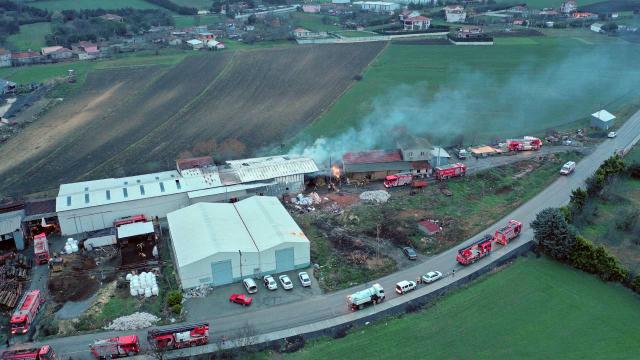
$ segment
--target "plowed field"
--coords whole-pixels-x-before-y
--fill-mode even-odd
[[[0,195],[32,193],[56,188],[60,183],[88,179],[127,175],[172,168],[178,154],[203,155],[207,153],[229,156],[250,156],[261,147],[280,142],[309,124],[349,87],[355,75],[359,74],[380,51],[384,44],[363,44],[336,45],[219,53],[188,57],[172,68],[154,67],[131,68],[97,71],[90,74],[82,91],[55,108],[34,124],[0,148]]]

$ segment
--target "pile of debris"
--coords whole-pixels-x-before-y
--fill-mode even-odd
[[[362,192],[359,196],[361,200],[370,201],[378,203],[386,203],[390,197],[390,193],[384,190],[376,190],[374,191],[366,191]]]
[[[183,293],[183,298],[187,299],[190,298],[199,298],[206,297],[209,293],[213,291],[213,287],[210,285],[204,284],[197,287],[186,290]]]
[[[109,330],[122,331],[134,330],[146,328],[150,327],[160,320],[159,318],[151,314],[143,312],[136,312],[130,315],[117,318],[110,324],[103,329]]]
[[[19,281],[15,279],[7,279],[0,276],[0,306],[8,308],[13,308],[16,304],[20,298],[23,290],[23,282]]]
[[[32,265],[32,261],[21,254],[13,253],[8,253],[0,256],[0,305],[9,308],[13,308],[21,297],[23,289],[23,282],[28,279],[28,269],[30,269]]]
[[[322,198],[315,192],[313,192],[308,195],[310,196],[305,196],[302,194],[298,194],[295,198],[291,198],[291,202],[298,205],[305,206],[311,206],[315,204],[321,204],[322,202]]]

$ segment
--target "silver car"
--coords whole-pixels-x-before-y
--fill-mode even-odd
[[[303,287],[310,287],[311,285],[311,280],[307,272],[300,272],[298,275],[298,276]]]
[[[293,284],[290,279],[287,275],[280,275],[279,278],[280,282],[285,290],[288,290],[293,289]]]
[[[438,271],[431,271],[421,277],[422,281],[425,283],[431,283],[436,281],[442,278],[442,273]]]
[[[268,290],[277,290],[278,286],[277,283],[271,275],[267,275],[263,277],[263,282],[265,286]]]

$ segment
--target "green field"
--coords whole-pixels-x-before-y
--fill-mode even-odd
[[[618,285],[604,283],[595,277],[578,271],[545,258],[536,259],[531,255],[527,258],[521,258],[508,267],[444,298],[431,307],[418,313],[406,315],[399,319],[384,320],[372,325],[354,330],[345,338],[336,340],[321,340],[307,344],[302,351],[283,357],[289,359],[346,359],[355,357],[377,359],[565,359],[635,359],[640,349],[637,335],[640,331],[640,297]],[[258,358],[270,356],[263,353]]]
[[[27,5],[49,10],[56,11],[66,10],[95,9],[101,8],[106,9],[132,8],[141,9],[152,9],[159,8],[158,6],[148,3],[142,0],[49,0],[47,1],[30,1],[26,2]]]
[[[10,49],[26,51],[26,50],[31,49],[34,51],[40,51],[40,48],[46,46],[45,40],[45,36],[51,32],[51,24],[46,22],[23,25],[20,26],[20,32],[12,35],[8,37],[6,46]]]
[[[338,31],[336,33],[345,37],[365,37],[378,36],[378,34],[372,32],[362,31]]]
[[[213,1],[211,0],[172,0],[172,2],[181,6],[192,7],[194,7],[203,10],[208,10],[211,8]]]
[[[324,24],[322,21],[323,18],[330,18],[333,22],[337,22],[338,18],[334,16],[296,12],[292,13],[292,22],[295,27],[302,27],[308,30],[317,32],[322,31],[336,31],[342,29],[338,26],[333,25],[333,23],[329,24]]]
[[[563,1],[559,0],[530,0],[525,2],[530,9],[540,9],[549,7],[558,9]],[[604,0],[578,0],[578,7],[602,1]],[[497,0],[497,3],[501,3],[518,4],[519,2],[511,0]]]
[[[214,25],[225,21],[225,17],[217,15],[211,15],[201,16],[197,15],[193,16],[189,15],[174,15],[174,23],[176,28],[182,28],[195,26],[206,25]]]
[[[293,141],[308,144],[319,138],[329,138],[325,148],[333,148],[337,151],[396,146],[391,135],[398,129],[410,130],[415,134],[424,135],[433,142],[449,145],[455,137],[463,136],[465,144],[479,144],[507,137],[538,133],[547,128],[567,126],[588,116],[602,106],[614,112],[632,99],[640,97],[640,89],[636,86],[640,78],[640,69],[635,66],[635,59],[640,58],[640,47],[616,39],[600,36],[607,43],[594,45],[588,30],[571,37],[544,37],[497,39],[495,46],[450,46],[444,45],[424,46],[392,42],[363,74],[364,78],[358,82],[326,112]],[[350,128],[357,130],[349,134],[344,131]]]

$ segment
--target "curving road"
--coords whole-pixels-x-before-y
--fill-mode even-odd
[[[491,232],[511,219],[517,219],[525,223],[522,235],[505,248],[498,247],[490,257],[468,267],[460,267],[454,259],[458,247],[448,250],[413,267],[400,271],[377,280],[386,290],[387,300],[381,305],[358,312],[352,313],[346,308],[345,297],[349,294],[366,286],[364,285],[328,294],[311,297],[301,301],[253,311],[249,307],[246,313],[229,315],[221,314],[212,309],[210,318],[202,319],[210,322],[214,340],[223,335],[232,338],[241,334],[248,335],[266,334],[275,332],[292,334],[307,329],[317,329],[353,319],[406,301],[442,287],[455,280],[450,276],[432,285],[423,286],[408,295],[400,297],[392,291],[399,280],[412,280],[421,274],[431,270],[439,270],[446,274],[455,268],[457,278],[465,276],[487,265],[491,258],[496,258],[532,240],[533,236],[529,224],[542,209],[549,207],[558,207],[568,202],[571,190],[583,185],[585,180],[596,170],[598,166],[618,149],[628,149],[640,139],[640,110],[619,129],[617,138],[606,140],[595,148],[593,152],[581,160],[572,175],[559,178],[539,194],[484,231],[463,243],[468,244],[476,240],[484,233]],[[113,331],[99,334],[85,335],[54,339],[47,342],[64,358],[72,357],[76,359],[91,358],[86,347],[96,338],[103,338],[119,334]],[[245,331],[248,324],[256,333],[249,334]],[[146,331],[139,331],[140,338],[145,338]],[[189,351],[199,351],[195,348]]]

